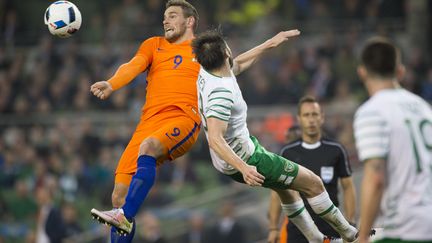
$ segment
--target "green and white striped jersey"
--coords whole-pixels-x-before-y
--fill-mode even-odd
[[[417,96],[403,89],[389,89],[380,91],[374,95],[356,111],[354,122],[354,131],[359,158],[363,161],[375,158],[383,158],[386,162],[386,178],[385,189],[381,204],[382,219],[385,237],[406,240],[432,240],[432,181],[432,111],[428,103]]]
[[[197,81],[198,97],[198,103],[203,126],[208,139],[206,118],[212,117],[228,122],[227,132],[224,136],[226,141],[236,154],[246,162],[253,153],[255,148],[250,136],[246,121],[247,117],[247,105],[242,96],[242,94],[233,72],[231,77],[221,77],[215,76],[209,73],[201,67]],[[225,174],[233,174],[237,172],[233,167],[223,160],[210,148],[210,153],[214,167],[221,172]]]

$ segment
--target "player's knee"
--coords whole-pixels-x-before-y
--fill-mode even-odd
[[[153,138],[148,138],[144,140],[140,145],[139,155],[148,155],[157,158],[161,156],[163,151],[163,147],[162,145],[157,139]]]
[[[308,188],[309,189],[302,193],[304,193],[306,197],[313,197],[318,195],[325,191],[325,188],[320,177],[319,177],[312,172],[310,172],[308,176],[309,176],[309,181],[310,183]]]

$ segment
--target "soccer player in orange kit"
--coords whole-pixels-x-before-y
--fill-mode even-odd
[[[91,214],[102,223],[112,226],[111,235],[111,242],[123,243],[132,241],[135,227],[133,220],[155,180],[156,166],[167,160],[172,160],[185,154],[196,141],[201,122],[197,107],[198,103],[196,82],[200,66],[194,59],[191,44],[198,21],[198,14],[195,8],[189,3],[183,0],[169,0],[166,4],[163,23],[165,33],[164,37],[152,37],[143,42],[135,56],[127,63],[122,65],[108,81],[95,82],[91,87],[91,92],[100,99],[107,99],[113,91],[119,89],[127,84],[142,72],[148,70],[146,102],[143,109],[141,119],[128,145],[122,155],[115,173],[115,183],[112,195],[112,202],[114,209],[107,211],[91,210]],[[237,75],[253,64],[263,52],[277,46],[291,38],[290,31],[282,31],[262,44],[240,55],[234,59],[233,70]]]
[[[112,195],[113,210],[107,211],[91,210],[92,215],[102,222],[113,226],[111,232],[111,242],[132,242],[134,227],[133,219],[155,180],[156,166],[166,160],[172,160],[186,153],[196,141],[199,132],[200,118],[197,112],[197,103],[196,80],[200,65],[195,61],[190,44],[198,23],[198,14],[195,8],[189,3],[183,0],[171,0],[166,3],[163,24],[165,33],[164,37],[153,37],[144,41],[135,55],[128,63],[123,64],[109,80],[96,82],[91,87],[91,92],[100,99],[107,99],[113,91],[117,90],[128,84],[138,75],[147,70],[147,87],[146,102],[143,108],[141,118],[131,139],[120,159],[115,174],[115,183]]]

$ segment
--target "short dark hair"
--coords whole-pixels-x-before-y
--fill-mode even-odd
[[[315,97],[311,96],[303,96],[299,101],[297,107],[297,111],[298,115],[300,115],[301,107],[304,103],[319,103]]]
[[[198,35],[192,42],[192,47],[195,54],[197,60],[200,65],[205,69],[209,71],[220,68],[224,63],[227,56],[226,54],[227,46],[223,36],[220,30],[210,30],[205,32]]]
[[[198,12],[194,6],[188,2],[184,0],[168,0],[166,3],[166,9],[167,9],[172,6],[178,6],[182,8],[183,12],[185,18],[190,17],[192,16],[195,20],[194,27],[193,25],[193,30],[196,31],[198,26],[199,18]]]
[[[388,39],[381,37],[375,37],[368,40],[361,54],[361,63],[371,75],[380,77],[385,78],[394,78],[396,75],[396,70],[397,66],[400,61],[400,54],[398,50]]]

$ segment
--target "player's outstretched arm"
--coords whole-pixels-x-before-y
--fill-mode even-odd
[[[377,217],[381,200],[384,189],[385,171],[385,161],[382,159],[370,159],[365,162],[364,175],[362,184],[361,195],[360,222],[359,242],[364,243],[369,242],[369,234],[374,222],[376,217]]]
[[[299,35],[300,31],[296,29],[292,30],[282,31],[277,34],[263,43],[257,46],[246,52],[241,54],[234,59],[232,71],[236,76],[248,68],[254,63],[258,60],[258,59],[265,51],[278,46],[289,39]]]
[[[114,75],[107,81],[100,81],[95,83],[91,86],[90,91],[97,97],[103,100],[108,98],[114,90],[117,90],[131,82],[133,79],[147,68],[147,60],[142,56],[135,55],[129,62],[124,64],[120,66]]]
[[[122,65],[118,68],[116,72],[108,81],[111,85],[113,90],[117,90],[131,82],[134,78],[144,71],[147,68],[148,62],[146,58],[142,56],[136,55],[129,62]]]
[[[249,165],[245,162],[236,154],[234,152],[225,140],[223,136],[226,132],[228,123],[216,118],[211,117],[207,118],[208,138],[209,145],[218,155],[221,158],[242,173],[244,181],[251,186],[261,186],[264,181],[264,176],[260,174],[257,170],[255,166]]]

